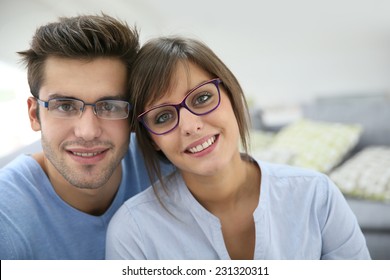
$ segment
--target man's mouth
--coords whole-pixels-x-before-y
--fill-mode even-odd
[[[97,155],[103,153],[101,152],[83,152],[85,153],[81,152],[72,152],[73,154],[77,156],[89,158],[87,157],[93,157]]]
[[[99,148],[100,149],[89,150],[75,149],[71,149],[67,151],[71,158],[77,162],[83,165],[94,165],[96,164],[105,158],[109,149],[105,149]]]
[[[216,140],[216,136],[213,136],[201,144],[198,145],[187,150],[188,151],[193,154],[198,153],[206,149],[212,145],[215,141]]]

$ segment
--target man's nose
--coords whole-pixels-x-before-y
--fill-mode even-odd
[[[75,120],[76,124],[75,125],[75,133],[76,137],[82,138],[86,141],[91,141],[100,136],[102,132],[101,127],[101,122],[99,118],[95,115],[93,106],[85,106],[83,111],[78,119]]]

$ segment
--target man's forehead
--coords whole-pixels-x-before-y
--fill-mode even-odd
[[[122,99],[127,97],[127,69],[119,59],[112,59],[108,58],[104,59],[82,60],[70,59],[64,58],[52,57],[47,60],[40,90],[40,97],[52,98],[57,97],[63,97],[81,99],[90,102],[101,99]]]

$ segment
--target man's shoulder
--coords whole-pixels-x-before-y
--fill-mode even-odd
[[[22,147],[6,155],[0,157],[0,168],[4,167],[5,166],[16,158],[20,155],[26,154],[27,155],[36,153],[42,151],[41,142],[42,141],[38,140],[32,143]]]
[[[39,164],[30,156],[24,155],[20,155],[13,160],[4,167],[0,169],[0,191],[1,195],[0,200],[4,203],[16,203],[16,201],[22,200],[24,196],[29,196],[35,189],[43,187],[45,178],[47,178],[44,173]]]
[[[29,155],[21,154],[16,157],[5,165],[4,167],[0,168],[0,179],[4,178],[5,177],[14,175],[19,174],[25,174],[27,169],[28,170],[33,170],[40,169],[40,167],[38,163],[33,157]]]

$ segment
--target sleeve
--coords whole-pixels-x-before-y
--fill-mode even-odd
[[[14,249],[11,245],[11,243],[8,237],[8,236],[4,230],[6,229],[6,228],[0,218],[0,260],[8,260],[17,259],[16,256],[15,252],[14,254]]]
[[[28,241],[23,229],[19,227],[15,220],[13,216],[9,216],[6,211],[1,211],[4,209],[0,209],[0,260],[8,260],[31,259],[32,255]],[[5,206],[0,203],[1,206]]]
[[[366,245],[366,241],[355,216],[339,189],[336,186],[330,179],[326,177],[327,188],[325,188],[325,197],[323,206],[323,209],[319,212],[322,213],[321,218],[322,229],[321,229],[323,245],[322,246],[322,255],[321,259],[345,259],[349,260],[358,259],[370,259],[370,255]]]
[[[8,260],[27,259],[32,258],[29,256],[28,237],[25,233],[24,227],[28,218],[25,211],[23,210],[28,209],[27,203],[23,199],[19,199],[23,196],[17,190],[12,183],[12,179],[4,172],[0,172],[0,247],[0,260]]]
[[[120,209],[114,215],[110,222],[107,230],[106,245],[106,259],[113,260],[145,260],[146,258],[144,244],[141,232],[138,225],[133,217],[130,212],[126,205],[122,205]]]

